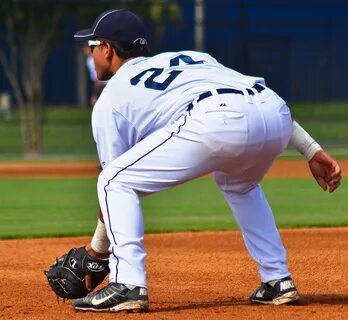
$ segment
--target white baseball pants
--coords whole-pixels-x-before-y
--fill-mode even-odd
[[[101,172],[98,181],[98,196],[110,242],[110,282],[115,282],[146,287],[145,250],[142,242],[144,235],[144,225],[140,200],[141,196],[163,190],[212,172],[217,183],[230,207],[241,230],[247,249],[259,266],[261,281],[265,282],[290,275],[286,263],[286,253],[275,224],[272,211],[259,184],[275,158],[282,152],[287,145],[292,131],[292,119],[288,108],[284,101],[272,91],[267,88],[260,93],[255,90],[254,96],[243,89],[244,94],[218,94],[216,90],[211,91],[213,95],[193,104],[194,108],[182,116],[174,123],[150,135],[114,161]]]

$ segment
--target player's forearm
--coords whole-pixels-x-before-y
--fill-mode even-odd
[[[322,150],[321,146],[295,121],[293,121],[293,130],[289,145],[290,144],[309,161],[313,158],[314,155],[317,151]]]

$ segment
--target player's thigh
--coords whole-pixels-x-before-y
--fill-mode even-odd
[[[157,192],[195,178],[210,172],[214,169],[215,162],[212,158],[208,147],[199,131],[192,128],[193,122],[189,115],[185,115],[179,119],[176,123],[159,130],[147,137],[115,160],[106,168],[101,172],[98,183],[100,186],[108,184],[111,181],[120,183],[140,192],[147,193]]]

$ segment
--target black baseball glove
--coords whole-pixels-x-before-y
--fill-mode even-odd
[[[90,256],[84,247],[79,248],[73,248],[68,253],[57,259],[55,263],[48,269],[50,270],[44,272],[48,280],[50,286],[56,295],[64,299],[71,299],[80,298],[85,296],[101,283],[109,272],[108,260],[103,260]]]

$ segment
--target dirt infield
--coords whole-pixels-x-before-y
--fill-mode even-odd
[[[348,260],[348,228],[281,230],[282,238],[288,250],[289,266],[302,297],[300,303],[290,306],[259,306],[251,304],[248,300],[248,296],[259,284],[256,266],[247,253],[239,232],[216,232],[149,234],[145,235],[145,243],[148,253],[147,267],[150,304],[150,312],[145,314],[113,314],[77,313],[72,310],[70,301],[57,303],[56,298],[49,288],[43,272],[55,258],[74,246],[82,246],[88,242],[88,238],[72,238],[9,240],[0,240],[0,319],[27,320],[102,319],[177,320],[218,320],[243,319],[260,320],[264,319],[277,320],[331,320],[348,319],[348,276],[347,272]],[[99,170],[97,163],[83,163],[67,164],[39,164],[0,164],[0,177],[63,177],[97,176]],[[282,160],[275,163],[268,177],[301,177],[310,175],[305,161],[286,162]],[[344,171],[348,168],[348,161],[339,161]]]
[[[289,265],[303,299],[299,304],[291,306],[260,306],[249,304],[248,297],[258,284],[257,270],[255,265],[246,252],[239,232],[210,232],[159,234],[149,234],[145,236],[145,245],[149,253],[147,262],[150,312],[145,314],[111,314],[77,313],[72,310],[70,301],[57,303],[55,296],[49,289],[42,271],[46,268],[55,256],[63,253],[73,246],[80,246],[88,242],[87,238],[42,239],[22,240],[8,240],[0,242],[0,318],[17,320],[94,319],[186,320],[229,320],[233,319],[310,320],[329,320],[348,319],[348,277],[347,273],[348,257],[347,240],[348,228],[335,228],[331,229],[314,229],[286,230],[280,231],[288,251]]]

